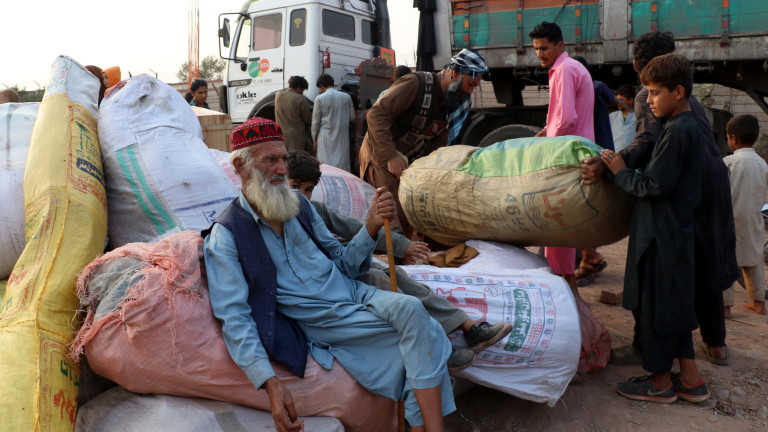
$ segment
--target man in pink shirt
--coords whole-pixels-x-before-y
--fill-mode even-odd
[[[582,64],[572,58],[565,52],[562,32],[557,24],[544,21],[533,29],[529,34],[533,41],[533,45],[542,67],[550,68],[549,75],[549,104],[546,127],[536,136],[552,137],[570,135],[580,136],[595,141],[593,121],[594,95],[594,87],[590,74]],[[546,247],[545,254],[553,273],[560,275],[568,282],[576,296],[575,270],[576,248]]]

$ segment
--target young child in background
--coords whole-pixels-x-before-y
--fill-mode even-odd
[[[636,135],[636,121],[634,107],[634,99],[636,92],[632,85],[625,83],[618,87],[616,91],[615,103],[618,109],[609,115],[615,150],[619,151],[631,144]]]
[[[614,175],[616,186],[635,197],[630,233],[624,287],[623,307],[635,313],[643,366],[651,375],[632,378],[618,385],[617,393],[630,399],[661,403],[673,403],[679,398],[692,402],[702,402],[709,397],[709,391],[698,371],[695,360],[692,332],[698,325],[695,311],[694,210],[701,199],[704,161],[703,133],[687,101],[692,89],[691,63],[679,54],[666,54],[653,59],[641,71],[641,81],[649,90],[648,101],[655,117],[667,119],[648,163],[643,170],[629,170],[620,154],[609,150],[601,150],[601,158]],[[671,374],[674,358],[679,360],[680,374]]]
[[[398,289],[405,294],[418,298],[432,317],[439,322],[447,334],[461,328],[467,341],[469,348],[454,347],[448,362],[448,368],[451,373],[459,371],[471,365],[476,353],[499,342],[511,331],[512,327],[509,323],[492,324],[485,322],[475,322],[463,311],[457,308],[449,301],[434,294],[428,287],[413,280],[404,270],[396,268],[396,281]],[[351,240],[364,224],[356,219],[340,215],[327,208],[324,203],[311,200],[311,195],[321,176],[320,162],[306,151],[289,151],[287,162],[289,183],[292,188],[298,190],[311,202],[330,231],[341,238],[342,242]],[[426,243],[409,240],[403,236],[393,232],[394,254],[408,262],[427,258],[430,252]],[[360,281],[384,290],[391,289],[388,267],[379,265],[374,261],[368,274],[360,277]],[[387,252],[383,231],[379,233],[376,251]]]
[[[768,165],[755,151],[753,147],[759,135],[759,122],[754,116],[746,114],[731,119],[726,126],[728,147],[735,153],[723,158],[730,171],[731,192],[736,232],[736,258],[742,272],[745,287],[750,300],[745,307],[761,315],[766,315],[763,252],[764,246],[764,223],[761,210],[768,192]],[[731,307],[734,303],[734,285],[724,292],[724,311],[726,319],[731,317]]]

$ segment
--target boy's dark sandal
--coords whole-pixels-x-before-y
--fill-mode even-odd
[[[619,383],[617,389],[619,394],[627,398],[634,400],[646,401],[655,403],[668,404],[673,403],[677,400],[678,396],[675,391],[674,386],[670,383],[669,387],[665,389],[661,389],[654,384],[652,380],[652,375],[643,376],[630,378],[627,382]]]
[[[673,387],[677,396],[681,399],[694,403],[700,403],[706,401],[710,396],[706,383],[701,379],[698,384],[691,387],[686,386],[685,384],[678,374],[673,373],[672,377]]]
[[[467,348],[452,346],[452,351],[447,363],[448,369],[451,374],[467,368],[473,363],[476,354],[471,350]]]
[[[708,361],[716,365],[723,366],[727,366],[730,364],[730,360],[728,356],[728,348],[724,345],[726,356],[725,358],[719,358],[713,355],[711,347],[705,343],[701,342],[701,347],[705,357]]]
[[[490,346],[495,344],[509,334],[512,329],[511,323],[500,323],[493,325],[487,322],[481,322],[479,323],[475,323],[466,334],[466,339],[471,350],[476,353],[481,351]]]

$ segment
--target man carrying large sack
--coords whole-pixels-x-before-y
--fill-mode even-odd
[[[459,135],[462,125],[468,114],[471,103],[471,94],[488,71],[481,54],[475,50],[465,49],[450,59],[452,60],[440,73],[422,72],[410,73],[397,80],[367,113],[368,130],[360,150],[360,174],[362,179],[376,187],[386,187],[394,196],[401,225],[407,237],[411,237],[412,229],[405,216],[399,201],[398,192],[400,175],[412,161],[428,154],[438,148],[455,142]]]
[[[405,400],[405,416],[414,431],[443,431],[443,416],[455,410],[446,364],[451,351],[450,344],[440,325],[428,316],[418,299],[374,288],[353,279],[368,271],[377,235],[385,220],[396,215],[392,194],[381,188],[374,195],[365,225],[346,247],[341,246],[306,199],[291,191],[287,181],[286,151],[280,126],[266,119],[253,117],[232,132],[232,166],[243,181],[242,192],[219,217],[205,240],[204,251],[213,314],[222,321],[222,333],[231,356],[257,388],[265,388],[269,396],[277,431],[301,431],[304,423],[297,419],[291,395],[276,376],[268,360],[268,356],[301,377],[305,370],[307,351],[325,368],[330,369],[335,358],[357,381],[373,393],[396,400]]]

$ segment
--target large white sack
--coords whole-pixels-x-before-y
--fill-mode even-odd
[[[375,192],[375,188],[361,179],[344,170],[322,163],[320,167],[322,173],[319,183],[314,189],[311,199],[322,202],[331,210],[338,214],[364,221],[367,216],[371,200]]]
[[[172,432],[274,432],[274,422],[270,413],[229,403],[197,398],[188,398],[165,395],[143,395],[132,393],[120,387],[116,387],[103,393],[79,408],[77,416],[76,432],[102,432],[106,431],[137,432],[153,431]],[[343,432],[344,428],[339,420],[329,417],[304,417],[305,430],[315,432]]]
[[[223,170],[228,179],[230,180],[238,192],[242,190],[242,182],[239,176],[235,173],[230,160],[230,153],[216,149],[209,148],[209,151]]]
[[[472,247],[478,251],[479,255],[458,267],[464,270],[481,271],[489,271],[493,272],[501,269],[508,270],[549,269],[549,265],[544,257],[533,253],[521,247],[501,242],[477,240],[467,240],[466,245]]]
[[[562,395],[577,369],[581,348],[581,333],[577,309],[571,290],[562,278],[540,270],[514,270],[491,272],[481,272],[429,266],[401,266],[413,279],[428,286],[439,296],[447,299],[468,314],[471,319],[495,323],[508,322],[514,325],[511,333],[497,344],[477,354],[473,365],[455,375],[468,380],[525,399],[553,406]],[[458,331],[448,335],[454,345],[467,346],[463,333]]]
[[[107,183],[107,198],[109,209],[109,235],[110,249],[132,242],[150,242],[183,230],[201,230],[209,227],[219,214],[238,193],[204,143],[199,121],[181,95],[168,85],[148,75],[140,75],[120,83],[102,102],[100,108],[99,131]]]
[[[0,170],[0,279],[6,279],[10,274],[25,245],[25,228],[23,182],[24,172],[32,131],[38,113],[39,103],[34,103],[14,103],[0,104],[0,151],[2,151],[2,164]]]

